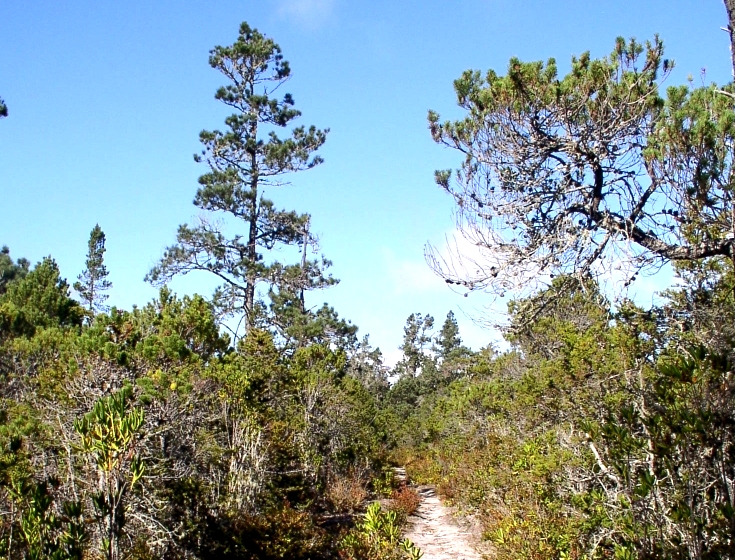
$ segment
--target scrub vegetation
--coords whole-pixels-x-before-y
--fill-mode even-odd
[[[263,185],[287,183],[291,173],[317,166],[328,130],[291,125],[301,115],[283,88],[291,70],[274,41],[243,23],[234,44],[212,49],[209,63],[227,79],[215,97],[233,109],[224,130],[203,131],[198,159],[206,168],[193,202],[204,214],[195,226],[183,225],[147,278],[161,288],[155,300],[129,310],[105,306],[112,285],[104,262],[105,234],[97,224],[90,234],[86,265],[71,288],[51,256],[33,265],[2,247],[0,264],[0,557],[36,559],[420,559],[422,552],[402,535],[402,526],[420,503],[414,489],[394,477],[393,466],[405,467],[411,481],[435,486],[444,501],[478,520],[498,559],[735,558],[735,174],[735,95],[731,85],[659,87],[671,67],[658,37],[647,43],[618,39],[607,58],[574,57],[569,74],[560,77],[555,61],[527,63],[512,59],[506,75],[468,71],[454,83],[465,118],[444,123],[433,110],[428,117],[433,140],[459,150],[465,158],[458,172],[437,171],[436,181],[456,202],[459,228],[481,251],[471,256],[426,250],[429,264],[455,288],[519,294],[508,306],[507,350],[466,348],[451,310],[439,326],[431,316],[415,312],[405,322],[401,361],[387,368],[379,351],[331,306],[308,307],[304,293],[334,285],[327,257],[316,255],[310,215],[281,209],[263,196]],[[612,296],[602,279],[619,264],[624,281],[663,263],[671,263],[679,281],[654,308]],[[176,295],[167,282],[181,274],[215,275],[221,283],[213,295]]]

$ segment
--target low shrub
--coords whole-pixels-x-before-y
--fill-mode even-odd
[[[420,503],[420,498],[416,490],[403,484],[399,488],[394,490],[391,496],[391,510],[396,512],[400,523],[404,521],[417,510]]]
[[[424,554],[409,539],[400,539],[400,525],[398,514],[394,511],[384,511],[378,502],[374,502],[368,508],[361,522],[343,538],[340,548],[340,556],[346,560],[419,560]]]
[[[368,495],[365,483],[356,476],[350,476],[342,478],[336,478],[329,483],[326,490],[326,499],[331,510],[335,513],[353,513],[360,510]]]

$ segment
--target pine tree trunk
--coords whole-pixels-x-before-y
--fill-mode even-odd
[[[729,34],[730,42],[730,48],[732,67],[732,77],[735,82],[735,0],[724,0],[724,2],[728,17],[728,25],[727,30]],[[735,252],[730,256],[733,269],[735,272]],[[733,297],[735,301],[735,286],[733,286]],[[735,213],[735,206],[731,212]],[[732,223],[735,228],[735,219]]]
[[[257,172],[253,171],[251,182],[251,202],[253,211],[250,216],[247,255],[248,262],[254,267],[257,262],[257,230],[259,210],[258,199],[258,177]],[[250,331],[253,325],[254,319],[253,313],[254,307],[256,276],[254,272],[249,272],[246,283],[245,298],[246,333]],[[254,153],[251,158],[251,169],[257,170],[257,160]]]
[[[307,254],[309,239],[310,220],[308,218],[305,225],[304,224],[302,253],[301,264],[301,276],[300,283],[301,281],[299,299],[301,307],[301,312],[305,314],[305,298],[304,294],[306,286],[306,270]]]
[[[253,315],[255,294],[255,274],[250,272],[246,281],[245,298],[246,333],[250,331],[254,321]],[[248,254],[248,261],[254,265],[257,261],[257,247],[256,243],[257,237],[257,200],[254,204],[256,211],[255,215],[251,218],[249,226],[249,238],[247,254]]]
[[[733,69],[733,78],[735,81],[735,44],[733,35],[735,31],[735,0],[724,0],[725,5],[728,17],[728,30],[730,37],[730,45],[731,57]]]

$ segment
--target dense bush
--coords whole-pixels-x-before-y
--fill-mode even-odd
[[[442,495],[463,510],[476,514],[483,523],[485,538],[495,543],[498,558],[732,558],[735,548],[732,491],[735,474],[733,427],[732,343],[720,335],[715,352],[700,345],[712,341],[712,329],[681,330],[682,320],[712,325],[715,311],[701,308],[688,320],[682,304],[691,305],[684,293],[673,293],[669,306],[644,312],[627,302],[614,313],[592,284],[579,285],[577,291],[537,296],[551,303],[530,323],[513,314],[534,305],[512,304],[508,339],[512,345],[508,353],[475,355],[465,375],[432,392],[421,391],[423,372],[406,383],[393,385],[391,398],[410,404],[408,413],[396,427],[396,460],[405,464],[412,479],[436,485]]]
[[[347,354],[313,342],[294,350],[278,346],[272,332],[254,329],[233,349],[220,333],[209,305],[198,297],[180,299],[164,288],[157,300],[131,312],[114,309],[83,324],[52,261],[46,260],[34,270],[9,282],[0,302],[6,321],[0,325],[0,500],[8,514],[0,517],[0,555],[16,558],[80,558],[87,553],[109,558],[328,558],[337,555],[338,532],[321,527],[331,515],[359,512],[385,452],[385,430],[373,395],[350,371]]]

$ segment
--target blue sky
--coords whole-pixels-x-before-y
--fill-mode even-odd
[[[433,183],[433,170],[458,166],[459,155],[433,144],[425,122],[428,108],[447,118],[462,116],[456,106],[451,82],[467,68],[504,72],[511,55],[528,61],[555,57],[564,72],[571,56],[590,49],[594,57],[608,54],[617,35],[647,39],[659,32],[677,66],[668,83],[678,84],[706,69],[706,82],[731,80],[725,11],[721,1],[557,1],[465,0],[461,2],[358,0],[81,1],[4,0],[0,22],[0,90],[11,114],[0,122],[0,243],[11,247],[11,255],[36,261],[50,253],[71,283],[83,267],[89,231],[98,222],[107,235],[106,260],[114,286],[109,302],[125,308],[150,301],[157,291],[143,282],[144,275],[173,241],[178,223],[192,222],[198,210],[191,204],[203,167],[193,162],[200,130],[218,128],[229,111],[212,98],[224,78],[206,64],[209,49],[234,41],[240,21],[246,21],[278,42],[294,73],[287,86],[304,116],[299,123],[332,129],[322,151],[324,166],[291,176],[292,185],[265,193],[279,206],[313,214],[312,222],[341,285],[309,297],[313,305],[328,301],[394,360],[406,317],[412,312],[431,313],[439,324],[451,308],[458,316],[464,340],[476,349],[499,338],[497,333],[477,327],[464,313],[475,314],[491,301],[480,293],[465,298],[450,291],[424,264],[423,249],[427,241],[438,244],[453,230],[451,201]],[[209,292],[210,282],[192,277],[172,283],[176,292]],[[636,288],[643,299],[665,283],[662,279],[645,279]]]

